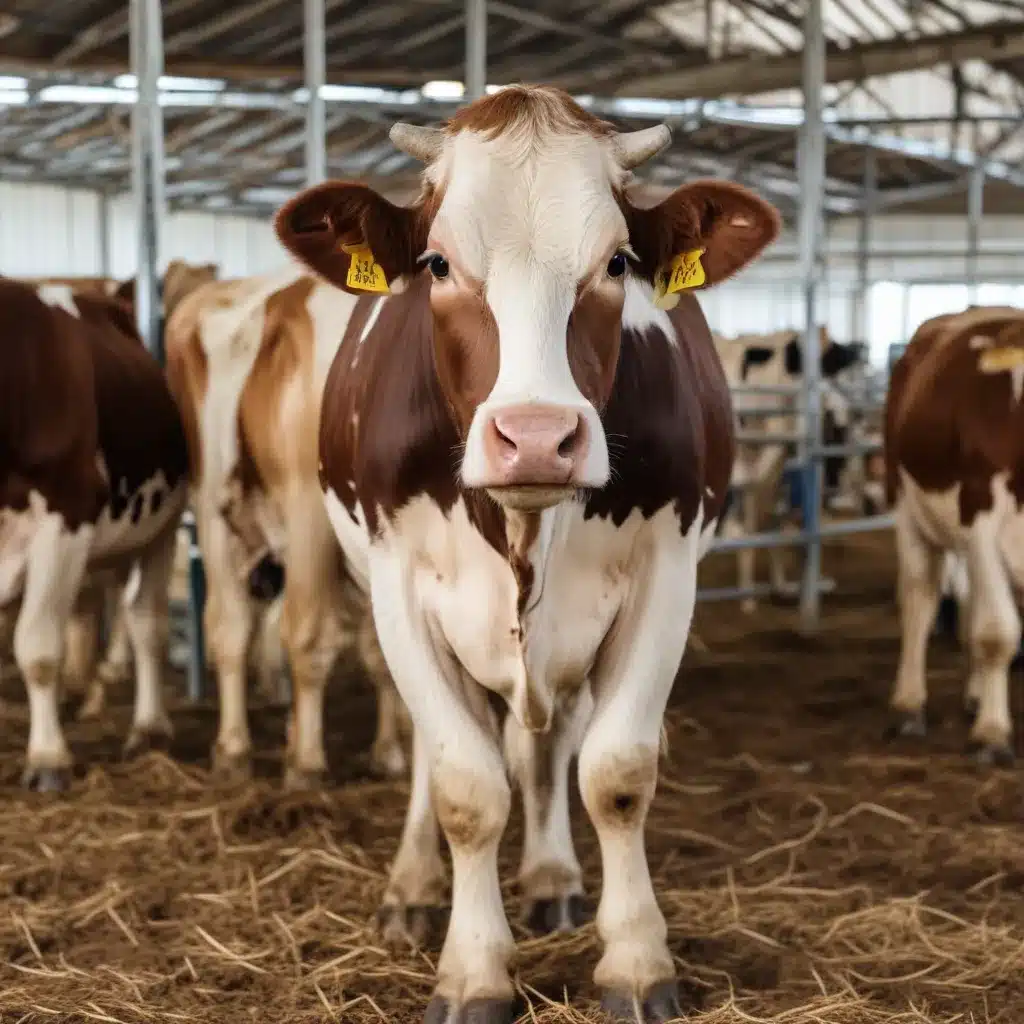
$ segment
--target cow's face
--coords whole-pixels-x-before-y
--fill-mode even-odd
[[[664,125],[623,136],[579,107],[567,94],[548,88],[511,87],[462,109],[442,130],[397,125],[391,135],[398,146],[426,162],[423,196],[414,208],[397,208],[363,185],[332,182],[300,194],[280,211],[275,225],[283,244],[316,272],[346,289],[352,246],[368,245],[394,292],[407,286],[414,274],[428,276],[437,375],[464,444],[460,475],[465,488],[483,488],[508,507],[543,507],[561,500],[580,488],[601,488],[609,478],[609,454],[600,416],[615,380],[627,279],[635,277],[650,297],[654,275],[678,254],[701,248],[707,286],[735,273],[776,236],[779,221],[774,209],[751,193],[730,183],[709,181],[683,186],[654,208],[637,209],[624,196],[631,168],[663,148],[670,138]]]

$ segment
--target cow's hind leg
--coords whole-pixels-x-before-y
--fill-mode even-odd
[[[78,712],[78,718],[82,720],[94,719],[100,716],[106,707],[107,690],[131,679],[132,665],[132,652],[121,587],[113,587],[107,596],[111,625],[106,651],[94,673],[85,694],[85,698]]]
[[[887,736],[922,736],[927,730],[925,712],[927,693],[925,673],[927,647],[940,596],[942,561],[942,553],[924,539],[913,522],[905,505],[900,505],[896,511],[896,542],[898,561],[898,596],[901,620],[901,649],[896,681],[890,699],[892,721],[886,731]]]
[[[419,947],[440,927],[446,886],[446,869],[441,855],[439,823],[431,799],[428,749],[421,733],[414,731],[411,789],[399,847],[394,859],[378,917],[378,924],[385,943],[392,948]]]
[[[26,684],[30,716],[30,731],[23,783],[26,787],[43,791],[65,789],[70,780],[71,756],[59,721],[59,690],[66,629],[84,576],[94,530],[93,525],[85,524],[73,531],[68,530],[61,514],[49,513],[43,515],[29,546],[24,593],[14,632],[14,656]]]
[[[177,532],[170,528],[144,552],[127,587],[123,606],[126,628],[133,649],[136,668],[136,685],[133,723],[125,746],[125,754],[129,756],[156,747],[167,747],[172,735],[172,726],[163,702],[162,676],[169,635],[169,589]]]
[[[292,674],[293,704],[289,725],[285,777],[285,786],[294,789],[317,788],[326,777],[327,765],[323,739],[323,709],[326,684],[342,643],[339,615],[342,582],[335,538],[319,495],[299,486],[288,500],[286,518],[288,533],[284,599],[281,626]]]
[[[505,746],[507,762],[521,792],[524,812],[524,840],[519,872],[520,885],[524,899],[523,920],[532,931],[541,933],[570,930],[583,923],[586,915],[580,866],[574,850],[570,824],[569,775],[570,762],[577,752],[593,708],[589,684],[585,684],[571,705],[559,709],[551,730],[545,734],[528,732],[509,714],[505,721]]]
[[[374,774],[386,778],[398,778],[405,775],[408,767],[405,740],[411,736],[412,727],[407,710],[394,684],[379,645],[371,609],[368,604],[360,611],[356,634],[356,648],[361,664],[371,679],[375,688],[377,707],[377,721],[376,734],[370,754],[370,766]]]
[[[230,782],[249,778],[251,771],[251,740],[247,712],[247,667],[253,620],[253,608],[243,582],[239,577],[232,553],[230,532],[224,519],[220,514],[206,514],[200,518],[200,538],[206,566],[208,593],[204,613],[204,628],[217,678],[219,701],[219,726],[212,753],[214,774]]]
[[[657,781],[661,731],[666,703],[683,654],[696,599],[697,523],[686,536],[662,536],[649,555],[632,566],[633,592],[593,670],[595,709],[585,735],[579,757],[579,780],[584,805],[597,833],[601,853],[603,882],[596,924],[605,949],[593,976],[602,993],[602,1007],[613,1020],[657,1024],[680,1016],[674,963],[667,944],[667,925],[656,901],[644,845],[644,826]]]
[[[1008,765],[1013,761],[1012,730],[1009,702],[1008,677],[1010,666],[1020,644],[1021,623],[1007,571],[1000,552],[996,527],[991,515],[983,514],[974,521],[967,544],[967,566],[970,596],[969,629],[970,675],[966,693],[977,698],[977,712],[970,735],[970,749],[975,759],[984,764]]]

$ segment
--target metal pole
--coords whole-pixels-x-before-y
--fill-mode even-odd
[[[135,310],[138,328],[147,347],[162,363],[161,306],[159,290],[159,235],[164,209],[164,158],[162,114],[159,103],[159,79],[163,69],[163,50],[160,0],[130,0],[131,61],[137,84],[137,99],[132,112],[132,175],[138,247]]]
[[[823,23],[822,0],[808,0],[804,24],[803,85],[805,115],[800,137],[799,152],[800,203],[798,224],[801,273],[804,285],[805,327],[803,350],[803,375],[806,434],[803,456],[805,469],[803,529],[807,539],[800,601],[801,625],[807,632],[817,627],[820,611],[821,540],[820,533],[821,484],[820,437],[820,398],[819,385],[820,359],[818,293],[825,180],[825,134],[823,116],[823,92],[825,76],[825,40]]]
[[[465,13],[465,47],[466,51],[465,90],[465,99],[471,102],[484,96],[486,91],[487,55],[487,19],[486,0],[466,0]]]
[[[862,204],[858,235],[857,264],[857,283],[854,297],[852,333],[850,341],[857,342],[866,340],[868,335],[867,308],[869,281],[869,257],[872,221],[877,199],[877,151],[872,148],[866,148],[864,153],[865,157]]]
[[[187,510],[182,517],[182,526],[186,530],[189,541],[188,553],[189,587],[189,604],[187,616],[187,632],[190,650],[188,673],[188,696],[193,703],[204,699],[206,691],[206,668],[203,612],[206,596],[206,582],[195,517],[191,510]]]
[[[307,185],[316,185],[326,180],[326,123],[325,102],[322,92],[326,77],[325,0],[304,0],[304,56],[305,82],[308,93],[306,113],[306,138],[305,149]]]
[[[975,306],[978,302],[979,273],[978,262],[980,232],[983,213],[983,205],[985,181],[985,166],[980,156],[970,172],[968,187],[967,208],[967,238],[966,275],[968,287],[968,303]]]
[[[97,206],[97,228],[99,248],[99,273],[102,278],[111,278],[110,243],[110,200],[108,192],[99,192]]]

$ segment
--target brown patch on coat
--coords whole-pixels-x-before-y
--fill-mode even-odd
[[[929,320],[920,326],[892,372],[885,417],[885,443],[887,487],[890,503],[899,493],[899,469],[905,470],[925,492],[944,492],[959,484],[959,513],[961,525],[969,526],[978,514],[993,507],[993,477],[1007,472],[1009,490],[1018,502],[1024,502],[1024,403],[1014,398],[1010,373],[982,373],[977,362],[984,351],[971,342],[976,336],[990,339],[993,347],[1024,348],[1024,311],[1001,308],[981,308]]]
[[[74,296],[80,318],[43,302],[31,285],[0,277],[0,307],[4,321],[20,325],[5,336],[0,381],[0,507],[17,511],[26,509],[33,490],[41,494],[50,509],[61,512],[70,530],[97,519],[107,504],[114,519],[124,514],[139,487],[161,470],[173,488],[187,473],[187,448],[180,417],[157,362],[145,350],[125,309],[117,303],[95,293]],[[98,455],[106,466],[107,480],[98,468]]]

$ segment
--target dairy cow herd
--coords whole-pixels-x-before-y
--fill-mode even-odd
[[[0,356],[0,603],[5,638],[26,686],[31,717],[24,782],[35,789],[63,789],[72,765],[59,714],[64,691],[81,691],[86,713],[100,713],[106,684],[133,671],[136,702],[127,753],[167,740],[172,728],[160,691],[179,518],[192,503],[208,579],[204,626],[221,709],[213,768],[234,778],[250,771],[247,677],[258,622],[271,601],[292,680],[285,783],[312,786],[325,776],[322,700],[338,651],[354,645],[375,685],[379,718],[372,762],[384,775],[412,774],[406,821],[383,899],[382,925],[389,938],[415,942],[447,887],[440,835],[452,851],[451,916],[426,1021],[489,1024],[511,1020],[513,940],[502,903],[496,854],[517,786],[527,826],[518,879],[538,931],[578,924],[583,882],[569,827],[569,765],[577,759],[581,797],[599,838],[604,876],[596,922],[604,949],[594,979],[614,1020],[666,1021],[678,1013],[674,966],[644,853],[643,826],[655,788],[662,715],[684,651],[695,599],[697,565],[714,537],[764,529],[791,446],[756,442],[750,432],[803,429],[797,406],[730,394],[730,387],[792,383],[801,377],[799,338],[792,332],[733,339],[713,337],[693,293],[735,276],[776,238],[780,221],[773,207],[740,185],[711,179],[686,183],[653,205],[636,202],[632,171],[669,143],[665,126],[621,134],[551,87],[509,87],[463,108],[440,129],[395,124],[391,140],[425,167],[417,201],[399,207],[360,182],[330,182],[301,192],[277,213],[275,233],[295,262],[278,274],[218,281],[215,268],[172,264],[163,281],[166,370],[147,353],[133,325],[132,282],[0,279],[0,308],[8,325]],[[892,703],[897,732],[924,729],[925,646],[942,590],[944,558],[957,565],[970,668],[966,691],[975,755],[1001,764],[1012,750],[1006,671],[1021,638],[1017,598],[1024,576],[1024,314],[1012,308],[977,308],[922,324],[894,371],[884,420],[885,500],[896,516],[903,643]],[[858,426],[839,385],[862,362],[862,351],[822,337],[825,441],[855,440]],[[869,462],[832,454],[824,472],[830,502],[870,492]],[[107,649],[98,648],[97,624],[106,602],[118,608]],[[740,583],[753,583],[752,558],[739,555]],[[773,585],[786,589],[781,563],[773,562]]]

